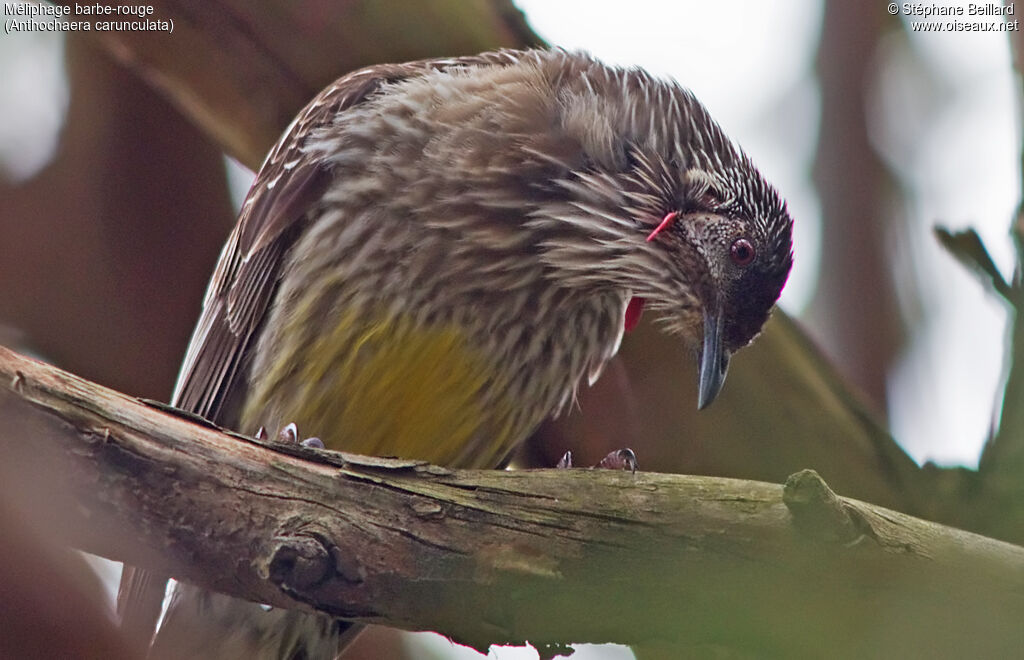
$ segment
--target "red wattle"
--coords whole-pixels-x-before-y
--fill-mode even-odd
[[[646,238],[646,242],[650,242],[661,232],[671,225],[678,217],[679,213],[674,211],[666,214],[659,224]]]
[[[632,297],[628,302],[624,317],[624,329],[628,332],[633,330],[638,324],[642,314],[645,302],[645,299],[641,297]]]

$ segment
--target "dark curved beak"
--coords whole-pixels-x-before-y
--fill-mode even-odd
[[[702,410],[713,402],[719,393],[725,380],[731,353],[723,345],[723,329],[724,321],[722,312],[716,310],[705,308],[704,315],[704,333],[699,372],[698,410]]]

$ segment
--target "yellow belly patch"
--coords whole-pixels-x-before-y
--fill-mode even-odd
[[[510,449],[511,411],[506,402],[495,403],[491,397],[501,379],[490,360],[470,345],[462,331],[452,324],[419,327],[409,318],[351,313],[332,320],[332,328],[304,346],[289,345],[273,360],[274,367],[269,374],[257,374],[243,414],[247,426],[295,421],[302,436],[318,435],[328,448],[366,454],[420,459],[441,464],[465,466],[494,466]]]

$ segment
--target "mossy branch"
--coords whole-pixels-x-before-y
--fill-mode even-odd
[[[788,486],[718,478],[585,470],[453,471],[412,461],[381,459],[263,444],[108,389],[0,348],[0,445],[4,454],[3,476],[24,507],[82,549],[173,575],[219,591],[281,607],[311,609],[393,627],[436,630],[475,647],[528,641],[541,646],[587,641],[696,647],[720,644],[786,655],[897,655],[935,647],[953,655],[1003,656],[1024,645],[1024,549],[834,495],[814,473],[797,474]]]

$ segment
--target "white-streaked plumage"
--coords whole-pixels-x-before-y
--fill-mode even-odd
[[[214,273],[172,402],[231,427],[241,424],[240,409],[250,389],[266,389],[259,422],[273,427],[290,421],[287,394],[261,382],[280,359],[303,360],[302,346],[317,339],[286,333],[290,321],[314,308],[322,319],[366,309],[368,316],[409,320],[416,327],[456,327],[474,352],[486,356],[493,372],[477,396],[492,418],[479,420],[473,439],[447,460],[452,466],[498,466],[541,421],[565,408],[581,381],[594,382],[620,345],[627,302],[637,295],[697,352],[709,313],[718,319],[724,358],[750,341],[760,329],[782,287],[790,267],[792,222],[780,197],[687,90],[640,70],[609,67],[581,53],[537,50],[489,53],[477,56],[374,67],[348,75],[324,91],[296,118],[265,161]],[[324,617],[299,616],[185,588],[169,612],[212,658],[215,642],[231,640],[236,657],[328,657],[339,628]],[[739,237],[756,247],[756,260],[741,267],[730,261],[730,247]],[[303,433],[330,437],[344,447],[344,429],[302,428]],[[679,218],[652,242],[647,237],[669,212]]]

